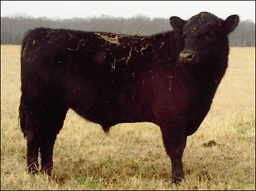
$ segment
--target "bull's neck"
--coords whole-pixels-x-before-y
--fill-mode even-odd
[[[212,99],[225,73],[227,66],[227,60],[223,59],[224,60],[220,60],[216,59],[216,60],[207,60],[203,62],[198,64],[195,68],[191,69],[183,68],[182,71],[185,76],[187,76],[186,79],[186,83],[189,83],[193,88],[194,86],[197,90],[198,88],[202,94],[202,96]]]

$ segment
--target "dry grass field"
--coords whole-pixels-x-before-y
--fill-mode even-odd
[[[20,95],[20,46],[1,45],[1,190],[8,190],[16,189],[35,190],[56,189],[60,190],[113,189],[137,189],[194,190],[255,190],[255,48],[231,48],[227,72],[218,89],[210,111],[197,132],[188,138],[187,146],[184,152],[183,160],[186,180],[178,186],[171,183],[171,162],[164,150],[159,127],[151,123],[120,124],[113,127],[107,136],[99,125],[86,121],[69,109],[64,126],[57,138],[54,150],[54,163],[53,178],[49,179],[44,175],[30,176],[26,171],[26,142],[20,129],[18,118],[18,110]]]

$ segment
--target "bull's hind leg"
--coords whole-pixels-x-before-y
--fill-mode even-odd
[[[40,132],[38,130],[39,122],[25,103],[23,98],[21,98],[21,102],[19,108],[19,114],[21,129],[24,135],[24,136],[27,140],[27,162],[28,172],[34,174],[39,172],[38,155],[40,143],[40,135],[39,137]]]
[[[28,131],[27,138],[27,165],[29,173],[30,173],[34,174],[39,172],[38,155],[39,148],[40,142],[39,144],[39,139],[35,138],[38,137],[36,134],[37,133],[29,132]]]
[[[31,116],[27,115],[26,116],[26,125],[25,129],[27,141],[27,163],[28,171],[33,174],[37,173],[39,172],[38,155],[40,144],[41,139],[40,136],[40,132],[37,130],[33,130],[36,129],[37,129],[39,125],[37,120],[33,120]]]
[[[68,108],[64,107],[61,107],[57,108],[53,108],[53,111],[49,112],[46,121],[46,128],[43,135],[42,134],[42,139],[40,147],[41,158],[42,170],[43,173],[48,173],[46,174],[51,175],[51,173],[53,166],[53,161],[52,159],[53,155],[53,151],[54,145],[57,135],[62,127],[66,114]]]
[[[20,117],[22,130],[24,134],[27,139],[27,161],[28,171],[33,174],[39,172],[38,157],[39,150],[41,154],[42,163],[41,161],[42,167],[42,171],[50,175],[53,163],[52,160],[53,148],[56,137],[58,133],[62,127],[65,116],[68,108],[60,105],[55,102],[48,102],[43,104],[42,102],[38,103],[34,103],[32,104],[28,102],[26,103],[21,99],[20,112]]]

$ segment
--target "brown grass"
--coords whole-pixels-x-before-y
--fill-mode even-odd
[[[212,190],[237,189],[255,189],[255,48],[231,48],[229,66],[226,75],[221,83],[213,102],[212,108],[197,132],[188,138],[187,146],[185,150],[183,159],[186,179],[180,186],[172,185],[171,180],[171,162],[164,150],[159,127],[150,123],[120,124],[113,127],[107,137],[100,126],[83,119],[70,110],[67,115],[64,126],[56,141],[54,152],[54,179],[48,180],[47,176],[41,175],[33,176],[26,173],[26,143],[21,132],[18,120],[18,110],[20,95],[20,46],[1,45],[1,189],[29,189],[33,190],[50,189],[73,189],[77,190],[84,189],[179,189],[208,189]]]

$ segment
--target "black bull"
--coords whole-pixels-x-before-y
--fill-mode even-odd
[[[171,17],[170,22],[174,30],[169,32],[154,35],[149,37],[121,35],[97,32],[86,32],[71,30],[38,28],[28,32],[23,40],[21,54],[21,71],[22,93],[19,111],[21,128],[27,140],[27,163],[29,172],[34,173],[38,172],[39,167],[38,160],[38,152],[41,152],[41,170],[50,175],[53,165],[52,158],[54,143],[57,135],[62,127],[67,110],[71,108],[83,117],[102,126],[104,130],[108,131],[110,127],[118,123],[129,122],[151,122],[159,125],[166,150],[172,161],[172,177],[174,182],[180,182],[184,177],[182,157],[187,137],[196,131],[210,109],[213,97],[227,67],[229,49],[228,44],[228,34],[234,30],[239,20],[238,15],[233,15],[223,20],[210,13],[203,12],[192,17],[188,22],[176,17]]]

